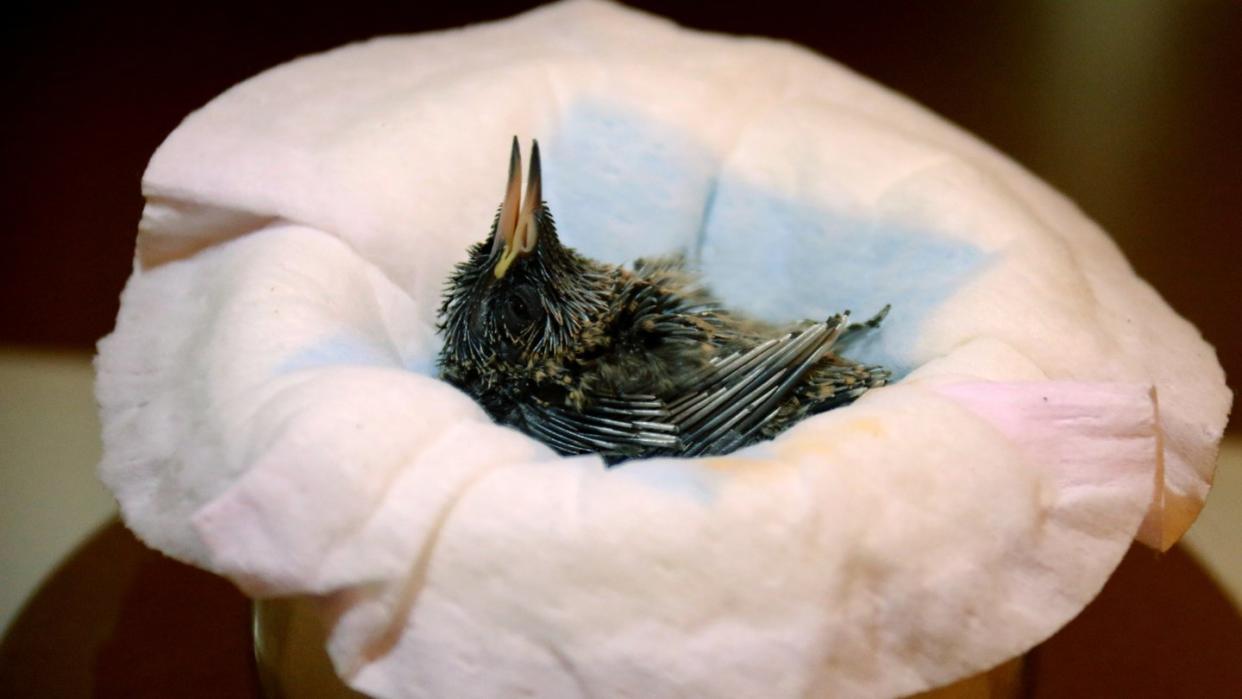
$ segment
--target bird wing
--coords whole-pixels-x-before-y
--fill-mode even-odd
[[[529,403],[521,407],[528,430],[564,454],[593,453],[622,458],[663,454],[690,456],[726,452],[751,441],[756,432],[773,416],[826,355],[844,328],[845,316],[836,317],[766,341],[748,349],[717,357],[682,384],[688,387],[676,396],[632,395],[588,395],[587,408],[577,411],[547,404]]]
[[[750,349],[719,358],[691,383],[692,389],[669,402],[670,421],[677,426],[681,453],[689,456],[726,452],[750,441],[756,431],[776,413],[798,386],[826,355],[841,332],[844,318],[837,316],[829,320],[764,342]]]
[[[634,395],[615,398],[598,397],[589,408],[579,412],[547,404],[535,403],[523,404],[520,409],[527,429],[542,440],[564,454],[598,453],[623,457],[657,453],[663,450],[675,450],[679,444],[676,434],[676,426],[667,421],[668,414],[664,404],[653,396]]]

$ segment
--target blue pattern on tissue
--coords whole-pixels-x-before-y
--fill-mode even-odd
[[[683,132],[636,116],[621,108],[597,102],[576,102],[551,137],[542,139],[544,196],[555,218],[559,235],[565,243],[592,258],[619,265],[644,256],[654,256],[685,251],[692,248],[703,218],[703,207],[710,194],[718,168],[717,158]]]
[[[893,308],[878,331],[860,335],[846,350],[851,359],[887,366],[898,379],[914,369],[918,360],[914,353],[923,321],[983,266],[989,257],[975,246],[946,238],[930,230],[847,216],[774,196],[738,180],[720,186],[707,218],[699,259],[705,276],[725,306],[771,322],[792,322],[804,319],[822,319],[849,309],[855,321],[866,320],[890,303]]]
[[[852,358],[889,367],[898,379],[916,367],[915,346],[923,321],[986,263],[988,256],[976,246],[948,238],[934,230],[851,216],[748,184],[744,172],[721,172],[717,157],[685,132],[634,113],[627,108],[598,101],[583,101],[573,104],[544,147],[545,197],[556,219],[562,239],[588,256],[618,264],[642,257],[685,251],[699,265],[711,287],[728,307],[774,323],[825,318],[844,309],[854,311],[854,320],[865,320],[889,303],[893,308],[880,331],[859,337],[847,351]]]

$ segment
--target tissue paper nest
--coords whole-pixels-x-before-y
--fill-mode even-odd
[[[291,62],[238,85],[188,118],[155,153],[143,182],[147,204],[115,332],[100,343],[97,371],[106,450],[100,473],[119,499],[127,525],[154,548],[232,579],[253,595],[321,595],[334,614],[329,649],[339,673],[355,688],[385,697],[603,696],[895,696],[947,683],[1026,651],[1073,617],[1098,591],[1134,537],[1164,549],[1185,531],[1203,504],[1231,397],[1211,348],[1131,270],[1112,242],[1069,202],[995,151],[910,102],[798,47],[778,42],[701,34],[616,6],[574,1],[469,30],[374,40]],[[539,138],[545,149],[545,193],[566,243],[610,263],[681,250],[697,261],[726,304],[775,322],[894,305],[885,328],[855,350],[858,359],[895,367],[900,380],[847,407],[809,419],[775,440],[719,459],[637,461],[609,471],[597,457],[566,458],[514,431],[491,424],[479,406],[435,377],[434,315],[447,272],[486,233],[503,185],[503,156],[513,133]]]

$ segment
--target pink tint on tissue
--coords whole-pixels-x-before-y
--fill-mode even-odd
[[[1158,516],[1164,484],[1155,387],[1137,383],[1058,381],[1031,382],[968,382],[939,385],[934,390],[986,421],[1007,437],[1032,465],[1045,471],[1056,491],[1072,493],[1077,489],[1109,487],[1134,478],[1152,479],[1152,501],[1148,516]]]

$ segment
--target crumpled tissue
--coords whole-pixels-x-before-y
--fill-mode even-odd
[[[253,596],[319,595],[332,622],[329,650],[339,674],[355,688],[381,697],[610,696],[896,696],[947,683],[1026,651],[1073,617],[1098,591],[1133,539],[1166,549],[1187,529],[1204,502],[1231,397],[1211,348],[1132,271],[1113,243],[1069,202],[997,152],[920,107],[810,52],[784,42],[703,34],[612,4],[571,1],[466,30],[376,39],[287,63],[238,85],[187,118],[154,155],[142,183],[147,204],[115,331],[100,343],[97,364],[105,449],[100,471],[132,529],[153,548],[228,577]],[[845,307],[866,316],[892,303],[886,324],[852,349],[856,358],[892,366],[899,380],[849,406],[807,420],[776,439],[721,458],[641,460],[608,470],[597,457],[567,458],[489,419],[469,398],[435,377],[435,315],[446,274],[487,231],[502,191],[507,144],[514,133],[542,142],[546,197],[567,243],[612,263],[671,251],[689,254],[727,304],[773,321],[824,317]]]

